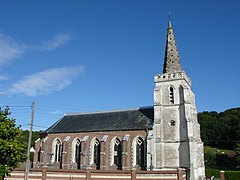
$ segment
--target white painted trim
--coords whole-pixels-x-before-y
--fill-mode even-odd
[[[55,162],[55,158],[56,154],[55,155],[56,145],[57,141],[59,140],[61,146],[62,146],[62,142],[60,138],[58,137],[56,137],[52,142],[52,154],[53,154],[51,158],[51,162],[54,163]]]
[[[81,139],[79,137],[75,137],[73,141],[72,140],[71,153],[71,161],[72,163],[76,163],[75,160],[75,156],[76,154],[75,149],[76,151],[75,146],[78,140],[80,143],[80,147],[81,145]]]

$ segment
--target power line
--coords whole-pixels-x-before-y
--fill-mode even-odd
[[[9,105],[5,105],[5,107],[9,107],[10,109],[10,107],[19,108],[31,108],[31,106],[22,106],[18,105],[20,106],[14,105],[15,106]]]
[[[31,109],[31,106],[24,104],[19,104],[21,105],[17,104],[13,104],[15,105],[11,104],[10,105],[8,104],[9,105],[5,104],[0,104],[0,106],[9,107],[30,107]]]
[[[34,124],[33,127],[38,127],[49,128],[46,126],[38,125]],[[31,124],[23,124],[20,126],[29,126]]]

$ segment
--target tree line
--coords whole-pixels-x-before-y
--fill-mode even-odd
[[[201,130],[201,134],[202,142],[203,140],[205,146],[209,146],[218,148],[223,149],[227,149],[234,150],[240,142],[240,108],[232,108],[222,112],[211,111],[211,112],[206,111],[198,113],[198,121],[200,125]]]

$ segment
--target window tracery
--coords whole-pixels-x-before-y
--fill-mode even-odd
[[[122,145],[121,141],[117,138],[116,137],[114,144],[114,146],[113,151],[114,149],[113,157],[114,163],[117,167],[117,169],[122,169]]]
[[[145,169],[145,145],[144,141],[142,137],[139,136],[135,138],[133,142],[133,166],[138,166],[142,169]]]
[[[56,138],[53,142],[53,146],[52,144],[53,150],[53,155],[52,162],[59,162],[61,161],[62,151],[62,144],[60,140],[61,139]]]
[[[92,161],[91,159],[92,164],[96,166],[96,169],[100,169],[100,154],[101,146],[100,141],[96,138],[95,137],[92,141],[91,150],[92,148],[92,158],[91,156]]]

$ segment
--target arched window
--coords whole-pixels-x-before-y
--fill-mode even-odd
[[[169,89],[169,100],[170,104],[174,104],[174,88],[171,86]]]
[[[116,168],[120,170],[121,168],[122,170],[122,147],[121,142],[117,137],[114,144],[114,155],[113,153],[114,157],[114,164],[118,167]]]
[[[145,166],[145,145],[144,141],[142,137],[136,137],[133,142],[133,164],[134,166],[138,166],[142,169],[143,169],[147,168]]]
[[[60,140],[58,139],[56,139],[54,143],[54,148],[53,146],[54,150],[54,162],[60,162],[61,161],[62,149],[62,145]]]
[[[77,165],[77,169],[80,169],[80,160],[81,156],[80,158],[81,152],[81,143],[79,139],[77,139],[75,143],[74,152],[75,152],[74,155],[74,161]]]
[[[140,166],[142,170],[143,168],[144,170],[144,142],[142,138],[140,136],[137,140],[136,145],[136,165]]]
[[[96,169],[100,169],[100,149],[101,149],[100,145],[100,141],[97,139],[95,139],[93,146],[93,162],[96,166]]]

